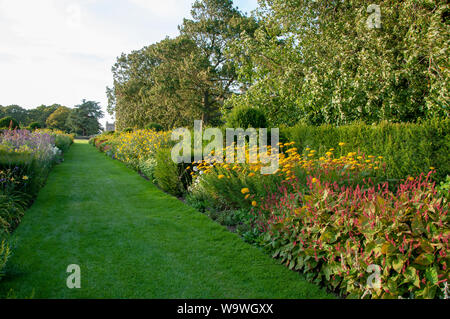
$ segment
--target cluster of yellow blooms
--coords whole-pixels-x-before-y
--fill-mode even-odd
[[[372,155],[366,156],[355,152],[351,152],[346,155],[340,156],[335,156],[335,149],[331,148],[326,153],[319,157],[316,150],[306,147],[301,155],[293,142],[289,143],[279,143],[280,152],[270,152],[270,146],[268,146],[268,153],[263,152],[259,155],[259,148],[246,148],[240,151],[245,152],[245,163],[229,163],[219,156],[214,156],[214,150],[205,160],[193,163],[193,168],[190,174],[195,179],[204,174],[216,174],[218,179],[225,179],[238,178],[242,179],[251,178],[265,178],[258,171],[263,167],[268,165],[261,160],[265,157],[278,156],[279,167],[273,175],[278,177],[287,181],[296,179],[296,170],[300,169],[304,171],[308,174],[312,175],[319,169],[322,171],[339,171],[357,173],[361,171],[373,170],[375,171],[381,168],[383,156],[376,157]],[[257,157],[257,161],[253,162],[249,162],[251,151],[256,151]],[[244,188],[240,191],[245,195],[245,200],[250,197],[249,188]],[[222,150],[222,154],[226,154],[230,147],[239,150],[234,144]],[[346,144],[342,142],[338,145],[342,147]],[[313,182],[318,181],[314,177]],[[252,202],[253,206],[257,204]]]
[[[136,130],[132,132],[123,133],[111,140],[114,154],[117,159],[126,163],[134,166],[138,165],[139,161],[143,159],[147,159],[153,156],[158,148],[163,147],[170,142],[171,132],[158,132],[151,130]]]

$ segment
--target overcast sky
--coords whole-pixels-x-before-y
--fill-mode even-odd
[[[117,57],[123,52],[127,52],[178,34],[177,27],[185,16],[190,18],[191,0],[0,0],[0,105],[16,104],[26,108],[33,108],[41,104],[50,105],[56,103],[71,107],[79,103],[83,98],[100,102],[105,111],[107,102],[105,88],[112,83],[111,67]],[[235,5],[245,12],[249,12],[257,7],[257,0],[234,0]]]

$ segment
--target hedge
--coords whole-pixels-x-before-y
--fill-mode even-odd
[[[295,142],[295,146],[301,151],[308,147],[323,153],[330,148],[336,148],[340,142],[346,143],[341,150],[343,154],[347,152],[358,151],[368,154],[383,156],[387,166],[386,174],[388,178],[401,179],[410,176],[416,176],[423,172],[428,172],[432,166],[436,169],[435,179],[439,181],[444,180],[446,176],[450,174],[450,163],[449,159],[450,149],[450,119],[435,119],[418,123],[382,123],[375,125],[369,125],[361,123],[337,127],[330,125],[315,126],[299,125],[289,128],[282,128],[280,132],[283,139]]]

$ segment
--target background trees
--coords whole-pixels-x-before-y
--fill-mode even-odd
[[[300,120],[313,124],[330,123],[339,125],[361,119],[370,123],[382,120],[397,121],[414,121],[420,118],[440,116],[448,118],[448,49],[449,33],[448,17],[449,7],[446,1],[400,1],[390,0],[378,1],[381,15],[381,28],[368,29],[367,20],[371,14],[366,11],[371,2],[363,0],[348,1],[274,0],[262,0],[257,13],[260,26],[253,36],[245,34],[233,44],[232,57],[241,66],[237,69],[241,80],[250,87],[243,95],[235,95],[228,103],[231,107],[244,104],[263,108],[273,124],[294,124]]]
[[[76,133],[78,135],[86,136],[93,135],[99,133],[101,128],[100,124],[98,120],[103,117],[103,113],[100,106],[98,102],[91,101],[87,101],[83,99],[81,104],[76,106],[70,113],[67,119],[66,125],[70,128],[72,132]]]
[[[192,11],[193,20],[185,19],[180,28],[180,36],[173,39],[167,39],[137,51],[121,55],[112,69],[114,81],[114,88],[106,88],[109,101],[108,112],[116,115],[116,126],[120,129],[127,127],[143,127],[149,122],[159,122],[165,129],[183,125],[192,125],[193,118],[203,119],[205,124],[220,124],[220,110],[224,101],[238,85],[234,64],[226,55],[227,43],[239,37],[243,29],[255,28],[252,19],[246,17],[232,6],[232,1],[207,0],[195,2]]]
[[[60,106],[52,113],[50,115],[46,120],[46,125],[48,128],[52,128],[57,129],[64,131],[69,131],[70,129],[68,125],[67,124],[67,120],[72,110],[68,108],[63,106]]]
[[[387,0],[378,1],[381,17],[381,28],[368,28],[367,21],[373,12],[367,12],[372,1],[261,0],[254,17],[246,17],[234,7],[231,0],[203,0],[194,2],[191,19],[185,19],[179,27],[180,36],[174,39],[167,39],[130,54],[122,54],[113,68],[114,87],[108,89],[111,105],[108,112],[115,113],[119,128],[130,126],[142,127],[149,121],[159,122],[166,128],[178,125],[191,124],[193,117],[202,118],[206,124],[216,124],[235,107],[259,108],[266,116],[270,125],[293,125],[299,122],[314,124],[327,123],[341,125],[358,120],[372,123],[385,120],[397,122],[414,121],[420,118],[449,117],[448,77],[449,7],[447,1]]]

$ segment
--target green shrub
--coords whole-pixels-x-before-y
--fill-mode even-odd
[[[359,151],[363,153],[383,156],[387,169],[386,174],[389,178],[400,179],[411,175],[416,176],[423,172],[428,172],[432,166],[436,169],[435,180],[443,180],[450,172],[450,119],[437,119],[418,123],[381,123],[377,125],[368,125],[361,123],[337,127],[331,125],[311,126],[301,124],[291,128],[282,129],[282,135],[286,136],[288,140],[293,141],[300,152],[309,147],[323,153],[328,149],[335,147],[340,142],[347,143],[339,150],[344,154],[351,151]]]
[[[185,192],[186,178],[185,169],[183,168],[183,164],[178,164],[173,162],[171,156],[171,149],[166,148],[162,148],[156,151],[156,165],[154,171],[154,176],[156,180],[158,186],[163,190],[175,196],[181,196]]]
[[[147,124],[145,127],[145,129],[147,129],[155,131],[163,131],[164,129],[160,124],[152,122],[152,123]]]
[[[139,171],[144,175],[153,183],[155,183],[156,182],[154,172],[155,174],[155,170],[157,162],[156,159],[152,158],[148,158],[150,159],[142,160],[139,163]]]
[[[441,181],[439,185],[436,188],[437,192],[441,195],[440,196],[446,197],[449,202],[450,202],[450,175],[447,175],[445,181]]]
[[[20,192],[4,193],[3,190],[0,194],[0,239],[2,238],[16,228],[20,222],[24,214],[29,202],[30,196],[24,193]]]
[[[18,121],[11,117],[8,116],[1,119],[0,120],[0,128],[7,128],[14,129],[19,128],[19,124]]]
[[[124,132],[127,133],[131,133],[135,130],[132,128],[126,128],[122,131]]]
[[[237,107],[231,111],[228,115],[226,121],[226,126],[230,128],[241,128],[246,129],[250,127],[255,128],[267,128],[267,123],[265,115],[261,110],[255,108],[247,107]]]
[[[63,153],[67,152],[73,142],[69,135],[56,134],[55,137],[55,146],[59,148]]]
[[[371,187],[350,187],[342,189],[337,186],[319,182],[309,184],[310,189],[308,194],[292,194],[286,193],[277,196],[276,201],[271,201],[269,197],[259,212],[261,220],[259,227],[264,234],[265,246],[274,257],[280,258],[282,262],[291,269],[303,272],[306,278],[350,298],[370,297],[375,298],[437,298],[443,296],[444,284],[449,279],[449,246],[450,226],[448,212],[448,202],[443,198],[436,197],[433,185],[427,178],[422,177],[405,181],[396,192],[388,191],[387,185]],[[374,266],[379,269],[380,287],[372,287],[368,286],[370,273],[369,269]]]
[[[9,247],[4,239],[2,241],[0,237],[0,278],[4,275],[3,270],[11,253]]]
[[[32,122],[29,126],[30,130],[40,129],[42,127],[40,123],[38,122]]]

